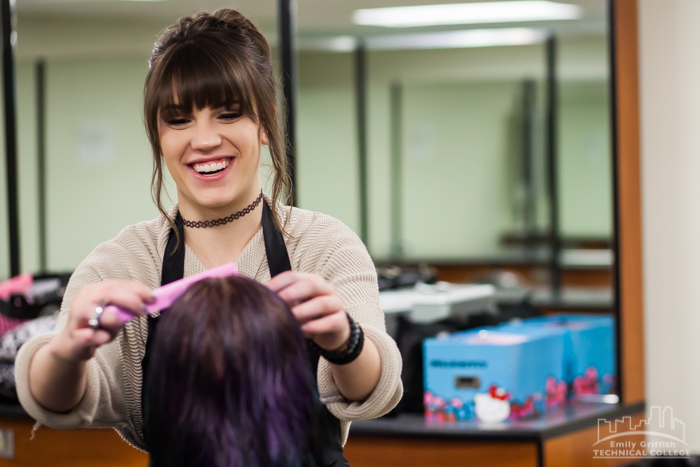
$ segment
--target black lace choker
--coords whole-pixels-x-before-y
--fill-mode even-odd
[[[192,228],[203,228],[224,225],[240,218],[251,212],[259,205],[263,198],[262,190],[260,194],[255,201],[243,209],[229,216],[222,218],[209,221],[190,221],[183,219],[184,226]]]

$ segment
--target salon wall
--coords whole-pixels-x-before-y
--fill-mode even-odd
[[[46,151],[47,185],[48,269],[53,270],[71,270],[99,243],[116,235],[124,226],[155,217],[158,213],[150,200],[149,190],[151,157],[140,116],[140,97],[146,70],[144,60],[124,58],[48,59],[46,84],[47,96],[47,140]],[[34,270],[38,267],[36,189],[36,175],[34,64],[21,60],[18,67],[19,132],[22,251],[23,269]]]
[[[391,248],[390,154],[391,150],[390,86],[400,82],[403,92],[403,247],[407,258],[437,258],[482,257],[499,251],[499,237],[517,227],[514,203],[514,160],[517,149],[513,119],[520,104],[522,79],[539,79],[541,100],[544,69],[543,45],[470,49],[368,52],[368,79],[369,235],[370,250],[376,260],[389,257]],[[562,38],[560,50],[561,97],[560,156],[561,227],[564,235],[600,237],[610,236],[612,219],[611,182],[608,130],[606,43],[602,37]],[[359,229],[359,207],[356,126],[352,53],[307,52],[300,55],[299,142],[299,205],[330,214]],[[538,214],[540,226],[547,226],[547,208],[541,175]]]
[[[48,267],[53,270],[72,269],[99,243],[115,236],[123,226],[157,216],[149,191],[151,165],[150,150],[141,124],[140,101],[148,54],[161,25],[153,23],[108,24],[68,20],[64,23],[26,17],[19,22],[18,75],[21,216],[23,270],[38,269],[34,92],[34,62],[38,56],[47,58],[48,132]],[[405,225],[407,253],[423,254],[429,245],[439,244],[443,247],[427,252],[432,256],[481,254],[496,248],[496,237],[514,221],[508,219],[507,142],[513,111],[518,99],[518,83],[523,77],[543,76],[542,45],[482,49],[376,52],[369,53],[370,247],[375,258],[389,255],[389,162],[390,148],[389,85],[399,78],[405,89],[407,211],[430,211],[432,222]],[[357,231],[359,226],[355,105],[353,93],[352,54],[305,52],[300,55],[300,71],[298,149],[299,205],[336,216]],[[590,141],[577,118],[592,122],[585,114],[603,116],[594,120],[605,125],[605,41],[601,38],[583,36],[561,40],[562,99],[581,109],[562,114],[563,156],[574,153],[580,166],[561,165],[563,201],[571,204],[576,215],[563,218],[565,233],[608,234],[610,214],[585,204],[593,197],[580,195],[575,183],[588,168],[595,179],[586,189],[597,196],[608,192],[607,172],[595,172],[608,156],[606,145]],[[457,209],[459,227],[439,242],[434,242],[435,223]],[[437,182],[449,176],[452,182],[432,191],[422,180],[428,168]],[[456,137],[474,151],[470,159],[450,150]],[[442,104],[432,106],[428,132],[422,106],[431,100]],[[456,122],[470,120],[470,142]],[[429,155],[415,138],[423,133],[423,142],[435,148]],[[431,191],[429,196],[421,196],[421,191],[409,191],[408,185]],[[564,91],[577,82],[583,91]],[[570,140],[577,149],[569,152],[565,148]],[[453,168],[458,166],[465,170],[464,178]],[[451,105],[455,97],[462,105]],[[590,218],[596,211],[601,219]]]
[[[559,186],[561,197],[560,221],[563,235],[583,237],[603,237],[612,235],[612,165],[610,153],[610,130],[608,100],[608,83],[604,81],[594,81],[588,82],[575,81],[563,83],[561,91],[560,122],[559,138],[560,142]]]
[[[47,136],[48,210],[47,224],[51,227],[48,244],[50,269],[71,269],[79,257],[84,256],[98,243],[114,236],[125,226],[156,217],[157,211],[150,199],[151,153],[140,116],[143,83],[147,69],[143,60],[117,59],[84,60],[70,59],[50,63],[47,77]],[[71,248],[65,248],[67,241]]]
[[[685,423],[686,440],[695,454],[700,453],[700,374],[698,370],[698,331],[700,327],[700,241],[700,156],[700,114],[700,62],[697,51],[700,44],[700,31],[696,25],[700,14],[700,4],[695,0],[674,0],[654,1],[639,1],[639,26],[642,175],[646,384],[647,406],[670,406],[676,418]]]

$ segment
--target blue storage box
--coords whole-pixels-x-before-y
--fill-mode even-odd
[[[448,337],[425,339],[424,346],[425,415],[427,419],[451,421],[474,419],[476,411],[474,402],[477,395],[492,395],[494,406],[508,404],[511,419],[535,416],[545,411],[550,402],[557,399],[557,403],[565,402],[566,384],[563,380],[564,356],[564,332],[526,335],[493,328],[483,328],[454,334]]]
[[[605,394],[614,393],[616,389],[616,358],[614,321],[612,316],[602,315],[570,314],[558,314],[524,320],[518,323],[509,323],[496,328],[504,332],[524,333],[553,332],[558,333],[565,330],[564,351],[564,379],[569,385],[571,394],[575,396],[589,394]]]

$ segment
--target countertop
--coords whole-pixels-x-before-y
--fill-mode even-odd
[[[421,414],[401,414],[395,417],[384,417],[379,419],[353,422],[351,426],[351,436],[382,438],[402,438],[515,441],[540,441],[595,426],[600,418],[610,421],[645,411],[644,403],[627,406],[616,404],[592,403],[574,403],[558,409],[536,419],[513,421],[500,424],[488,425],[474,421],[454,422],[438,422],[426,421]],[[0,418],[23,418],[31,422],[31,418],[19,405],[3,400],[0,404]]]
[[[478,440],[525,441],[540,441],[598,425],[598,419],[604,419],[609,421],[645,411],[644,403],[627,406],[617,404],[589,403],[580,402],[562,407],[536,419],[513,421],[500,424],[488,425],[474,421],[454,422],[436,422],[426,421],[421,414],[401,414],[396,417],[354,422],[351,426],[351,436],[404,438]]]

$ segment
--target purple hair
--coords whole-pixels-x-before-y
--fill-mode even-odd
[[[158,331],[154,341],[144,393],[144,427],[153,466],[277,467],[316,466],[315,427],[320,405],[313,380],[305,342],[297,322],[283,301],[261,284],[242,277],[205,279],[193,285],[159,318]]]

